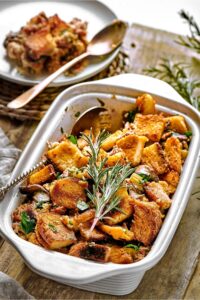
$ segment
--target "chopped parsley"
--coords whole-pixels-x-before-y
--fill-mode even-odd
[[[84,201],[80,199],[77,203],[77,205],[76,205],[79,210],[83,211],[89,208],[89,205]]]
[[[139,251],[140,247],[140,245],[128,244],[124,247],[127,248],[131,248],[135,250],[135,251]]]
[[[54,233],[57,233],[58,231],[55,225],[49,223],[48,226]]]
[[[56,175],[56,179],[60,179],[62,174],[61,172],[57,172]]]
[[[147,174],[143,173],[137,173],[141,178],[142,176],[142,183],[145,183],[150,181],[151,180],[151,176]]]
[[[192,136],[192,132],[190,131],[188,131],[183,134],[187,136],[187,137],[191,137]]]
[[[27,213],[27,211],[26,213],[25,211],[21,213],[21,220],[20,225],[23,231],[27,234],[33,231],[35,227],[36,224],[36,220],[35,219],[30,217]]]
[[[73,135],[69,135],[68,138],[73,144],[77,144],[77,137]]]

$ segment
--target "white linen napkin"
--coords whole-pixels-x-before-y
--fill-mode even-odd
[[[0,129],[0,187],[1,187],[7,183],[14,167],[21,153],[21,150],[17,149],[9,140],[1,128]],[[0,272],[0,299],[34,299],[31,295],[26,292],[21,285],[20,285],[14,280],[10,277],[2,272]]]

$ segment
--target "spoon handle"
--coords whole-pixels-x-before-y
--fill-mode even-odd
[[[27,104],[28,103],[33,99],[43,90],[55,79],[64,72],[69,69],[74,65],[90,55],[90,53],[89,52],[85,52],[83,53],[77,57],[76,57],[61,67],[53,73],[47,77],[42,81],[36,85],[29,89],[25,92],[12,101],[7,105],[9,108],[13,108],[15,109],[20,108]]]
[[[39,167],[45,164],[46,162],[46,160],[43,160],[41,161],[28,170],[24,172],[16,178],[6,185],[1,188],[0,189],[0,200],[2,200],[6,192],[13,186],[15,186],[15,185],[23,180],[31,173]]]

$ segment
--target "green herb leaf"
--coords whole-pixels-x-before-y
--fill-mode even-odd
[[[133,122],[136,114],[138,112],[136,108],[135,110],[129,111],[127,117],[126,116],[126,121],[131,122],[129,123]]]
[[[73,144],[77,144],[77,137],[73,135],[69,135],[68,138]]]
[[[62,174],[61,172],[57,172],[56,175],[56,179],[60,179]]]
[[[23,231],[27,234],[33,231],[35,227],[36,223],[36,220],[35,219],[30,217],[27,213],[27,211],[26,213],[25,211],[21,213],[21,220],[20,225]]]
[[[183,134],[186,135],[188,137],[192,136],[192,132],[190,131],[188,131]]]
[[[77,203],[77,205],[76,205],[79,210],[83,211],[89,208],[89,205],[84,201],[80,199]]]
[[[58,231],[55,225],[49,223],[48,226],[54,233],[57,233]]]
[[[150,181],[151,180],[151,176],[147,174],[143,173],[137,173],[141,178],[142,176],[142,183],[145,183]]]
[[[74,116],[77,117],[79,117],[81,113],[80,112],[79,110],[78,112],[76,112]]]
[[[132,248],[136,251],[139,251],[140,247],[140,245],[128,244],[124,247],[127,248]]]

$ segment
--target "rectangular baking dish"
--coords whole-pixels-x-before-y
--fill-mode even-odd
[[[145,92],[151,94],[155,97],[157,104],[157,109],[172,114],[176,114],[181,113],[185,118],[193,134],[188,154],[177,190],[173,197],[173,202],[171,207],[168,212],[162,227],[148,255],[140,261],[129,265],[120,265],[111,263],[103,264],[92,262],[53,251],[47,250],[23,240],[14,233],[11,223],[11,213],[19,203],[18,185],[8,192],[0,204],[0,233],[8,242],[12,244],[21,255],[28,266],[35,272],[41,275],[59,282],[86,290],[115,295],[124,295],[129,293],[136,289],[142,278],[146,270],[152,268],[162,257],[165,253],[176,230],[187,203],[198,166],[199,160],[200,138],[200,116],[198,112],[184,101],[169,85],[162,81],[145,76],[133,74],[127,74],[94,82],[82,83],[67,89],[60,94],[51,106],[43,120],[42,120],[22,154],[14,170],[10,180],[11,180],[40,160],[41,155],[44,151],[47,140],[56,140],[61,135],[60,130],[60,126],[69,133],[76,119],[77,111],[81,114],[90,107],[101,106],[102,102],[97,99],[100,98],[104,103],[105,107],[113,106],[119,110],[133,105],[135,98]],[[114,102],[110,100],[113,94],[117,97]]]

